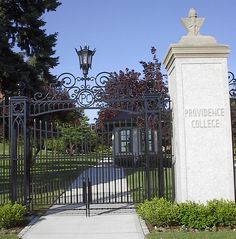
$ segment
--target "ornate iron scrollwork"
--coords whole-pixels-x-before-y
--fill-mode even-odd
[[[58,77],[56,82],[50,85],[45,92],[39,92],[35,93],[31,102],[31,115],[38,115],[58,111],[68,110],[77,108],[88,109],[98,109],[107,108],[138,115],[146,110],[150,111],[156,111],[159,107],[164,111],[166,103],[164,101],[163,94],[160,92],[150,92],[145,88],[147,87],[144,83],[141,90],[134,90],[133,87],[137,87],[136,85],[128,87],[120,83],[117,86],[112,73],[102,72],[95,77],[76,77],[70,73],[63,73]],[[147,109],[144,105],[144,100],[148,94]],[[141,92],[145,90],[146,93]]]
[[[13,115],[16,115],[24,113],[25,109],[25,103],[23,102],[14,102],[12,105],[12,109]]]
[[[76,77],[70,73],[64,73],[60,75],[55,83],[51,83],[46,92],[39,92],[35,93],[32,100],[35,105],[44,105],[44,109],[46,105],[57,105],[63,101],[67,104],[71,103],[74,107],[83,108],[96,108],[101,107],[105,105],[104,100],[103,102],[105,91],[105,86],[110,77],[110,73],[106,72],[101,72],[95,77]]]
[[[236,80],[234,74],[231,72],[228,73],[229,84],[230,90],[229,88],[229,93],[232,98],[236,98]]]

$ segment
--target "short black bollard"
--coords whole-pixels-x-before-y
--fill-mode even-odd
[[[92,185],[91,181],[88,180],[88,201],[91,205],[92,201]]]
[[[85,182],[84,180],[83,183],[83,203],[87,204],[86,205],[86,216],[90,216],[90,204],[92,201],[92,184],[90,180],[89,179],[88,177]]]
[[[86,181],[83,181],[83,203],[86,203],[87,201],[87,192]]]

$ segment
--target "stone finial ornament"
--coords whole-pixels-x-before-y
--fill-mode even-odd
[[[199,30],[203,23],[205,19],[206,18],[199,18],[198,19],[197,14],[194,8],[191,8],[189,11],[188,17],[186,18],[181,18],[181,21],[184,27],[187,29],[188,33],[187,35],[190,36],[196,36],[200,35]]]

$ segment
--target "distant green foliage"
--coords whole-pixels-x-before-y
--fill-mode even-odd
[[[24,215],[26,212],[26,208],[23,206],[17,203],[13,204],[6,204],[2,206],[0,206],[0,229],[5,228],[9,228],[21,225],[24,221]]]
[[[55,152],[61,153],[65,152],[71,155],[83,153],[88,153],[93,152],[95,151],[96,143],[96,136],[97,138],[95,131],[91,130],[90,128],[89,121],[88,117],[83,114],[81,114],[79,118],[77,120],[78,122],[74,124],[68,124],[58,125],[57,128],[57,133],[59,134],[52,138],[48,139],[44,142],[47,145],[47,149],[57,151]]]
[[[111,154],[112,152],[112,147],[110,147],[100,144],[102,145],[98,145],[95,150],[97,153],[104,154],[104,153]]]
[[[185,203],[180,203],[170,202],[162,198],[160,199],[155,198],[150,201],[147,201],[142,204],[140,204],[137,210],[139,215],[148,223],[158,227],[163,226],[173,226],[175,225],[184,226],[187,228],[192,228],[202,230],[208,228],[220,226],[231,226],[236,225],[236,203],[224,200],[215,200],[209,201],[206,205],[189,201]]]

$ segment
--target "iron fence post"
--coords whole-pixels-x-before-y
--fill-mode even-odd
[[[24,135],[24,175],[24,203],[28,208],[30,205],[30,193],[31,195],[30,188],[30,172],[32,159],[31,156],[32,156],[31,151],[31,144],[30,139],[31,139],[29,123],[29,101],[27,101],[27,112],[25,121],[25,125],[24,130],[25,128]]]
[[[146,186],[145,184],[146,190],[146,198],[150,200],[151,199],[150,190],[150,166],[149,157],[148,138],[148,105],[148,100],[147,96],[145,96],[144,101],[144,109],[145,113],[144,122],[144,133],[145,141],[144,139],[145,145],[145,160],[146,168],[145,166],[146,178]]]
[[[158,128],[158,141],[157,139],[158,147],[158,189],[159,189],[158,193],[159,198],[164,197],[164,172],[163,155],[162,142],[163,138],[162,133],[162,109],[163,111],[161,104],[161,99],[159,96],[158,101],[158,120],[157,124]]]
[[[25,205],[29,205],[30,189],[30,131],[28,123],[29,121],[29,98],[24,96],[15,96],[10,98],[10,115],[9,113],[10,121],[9,127],[10,137],[10,188],[11,186],[10,193],[10,200],[13,202],[17,201],[21,198],[23,198],[23,202]],[[20,189],[18,181],[18,175],[22,176],[22,172],[23,174],[23,190]],[[24,172],[18,171],[18,162],[21,158],[23,161],[23,171]]]
[[[9,134],[10,140],[9,138],[10,146],[9,144],[10,160],[10,173],[9,171],[10,177],[10,201],[13,202],[17,201],[17,134],[16,136],[17,132],[16,126],[14,123],[14,112],[13,114],[14,97],[12,98],[10,98],[10,105],[9,120],[10,118],[9,127]]]

